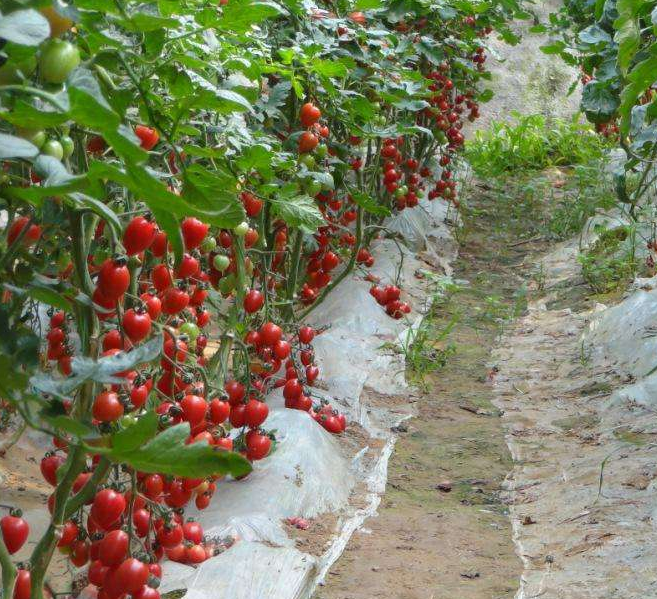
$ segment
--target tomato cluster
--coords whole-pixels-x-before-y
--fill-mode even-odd
[[[162,558],[195,565],[216,554],[222,546],[183,514],[188,504],[205,509],[227,474],[238,480],[276,449],[276,434],[268,424],[272,394],[278,389],[286,406],[321,434],[342,435],[348,419],[316,389],[320,376],[312,342],[325,329],[306,324],[312,311],[350,274],[372,283],[371,295],[392,319],[404,319],[411,311],[397,280],[381,281],[371,273],[378,239],[399,237],[387,225],[403,211],[424,209],[421,203],[441,198],[458,206],[454,167],[464,143],[463,123],[480,117],[478,82],[485,70],[485,39],[494,24],[502,30],[509,11],[495,3],[476,12],[462,2],[407,6],[407,12],[312,8],[306,14],[282,15],[275,6],[204,2],[194,6],[173,0],[148,9],[129,0],[124,14],[116,5],[101,11],[102,3],[82,3],[79,10],[40,2],[23,14],[26,30],[4,47],[9,60],[0,66],[1,142],[7,145],[0,181],[0,223],[1,327],[10,333],[0,348],[0,394],[17,416],[51,434],[53,444],[40,463],[43,479],[54,488],[47,502],[52,526],[26,562],[15,564],[0,554],[3,568],[15,570],[14,599],[43,599],[45,574],[55,548],[83,571],[102,599],[157,599]],[[30,527],[17,511],[0,519],[3,543],[12,556],[25,544]],[[37,316],[43,303],[50,305],[46,328]],[[17,376],[4,376],[16,355],[20,358]]]

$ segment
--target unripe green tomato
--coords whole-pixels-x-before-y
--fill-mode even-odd
[[[382,126],[386,124],[386,120],[385,116],[381,115],[377,115],[374,120],[375,124]]]
[[[322,189],[322,185],[319,181],[311,180],[307,180],[305,183],[305,187],[306,191],[310,196],[314,196],[319,193]]]
[[[119,422],[123,428],[128,428],[132,426],[137,423],[137,419],[134,415],[130,414],[125,414],[127,415],[122,416]]]
[[[299,163],[300,163],[304,165],[310,170],[312,170],[316,165],[316,161],[314,157],[310,154],[309,153],[305,153],[299,156]]]
[[[62,146],[64,155],[65,159],[69,157],[73,154],[74,148],[74,141],[67,135],[65,135],[60,138],[60,142]]]
[[[376,101],[378,102],[372,102],[371,105],[373,109],[377,112],[380,110],[381,106],[380,107],[380,102]]]
[[[204,253],[210,252],[216,248],[217,244],[216,239],[208,235],[201,244],[200,248]]]
[[[408,187],[405,185],[403,185],[396,190],[395,191],[395,197],[397,198],[401,198],[407,195],[408,191]]]
[[[326,144],[320,144],[316,147],[315,152],[316,156],[321,159],[325,158],[328,152],[328,148]]]
[[[245,262],[245,272],[246,272],[248,276],[252,276],[254,271],[254,267],[252,262],[250,260]]]
[[[227,295],[231,293],[235,288],[235,277],[232,273],[227,276],[220,279],[218,286],[221,293]]]
[[[34,144],[37,148],[41,149],[44,145],[46,141],[46,135],[45,131],[38,129],[18,128],[17,126],[16,131],[19,136]]]
[[[188,336],[191,342],[195,342],[200,333],[200,329],[195,323],[189,322],[185,322],[179,329],[180,333]]]
[[[435,136],[438,142],[441,144],[447,143],[447,138],[445,134],[442,130],[439,130],[435,132]]]
[[[67,41],[55,38],[49,40],[42,45],[39,57],[39,71],[41,79],[47,83],[60,84],[65,82],[70,72],[78,66],[80,62],[80,53],[78,47]]]
[[[64,155],[64,151],[62,145],[59,141],[54,139],[50,139],[42,146],[41,151],[43,154],[51,156],[58,160],[62,159]]]
[[[249,225],[248,222],[244,221],[232,229],[235,236],[242,237],[247,233],[249,229]]]
[[[222,272],[227,269],[230,264],[230,260],[228,256],[221,254],[214,256],[213,263],[214,268],[220,272]]]

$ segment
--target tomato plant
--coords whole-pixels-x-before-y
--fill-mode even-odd
[[[630,218],[636,218],[642,200],[650,190],[655,178],[655,157],[657,153],[656,112],[657,100],[654,72],[657,67],[657,2],[640,0],[612,0],[593,2],[578,0],[569,0],[558,13],[552,16],[549,28],[554,36],[554,40],[543,48],[543,52],[560,54],[565,61],[581,69],[582,98],[581,105],[583,111],[601,134],[617,141],[625,156],[623,163],[614,173],[615,185],[618,199]]]
[[[0,397],[16,419],[51,436],[53,445],[41,461],[41,473],[54,490],[47,503],[51,521],[20,568],[11,557],[29,530],[16,511],[2,518],[1,559],[4,597],[42,599],[46,573],[56,550],[63,552],[105,599],[156,598],[161,558],[196,564],[213,555],[214,545],[197,524],[185,521],[181,510],[191,501],[204,510],[224,476],[243,477],[275,448],[275,434],[267,428],[269,394],[281,387],[286,407],[307,413],[329,433],[342,434],[347,426],[346,417],[312,393],[319,375],[311,343],[322,332],[303,321],[352,272],[373,283],[372,296],[392,318],[403,318],[410,310],[394,277],[381,282],[369,274],[377,238],[390,235],[385,219],[438,197],[458,205],[458,189],[452,173],[464,142],[463,121],[478,118],[481,103],[491,96],[478,85],[486,78],[486,38],[494,31],[508,41],[516,41],[505,22],[521,9],[515,1],[340,0],[326,5],[250,0],[171,0],[148,5],[128,0],[79,0],[66,5],[45,0],[8,0],[0,18],[2,41],[0,76],[0,203],[2,230],[0,237]]]

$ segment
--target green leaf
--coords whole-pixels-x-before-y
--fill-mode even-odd
[[[208,222],[222,228],[232,228],[245,219],[244,209],[237,197],[236,181],[232,175],[217,168],[212,170],[199,164],[189,166],[184,175],[183,198]]]
[[[68,433],[79,439],[91,436],[95,432],[90,427],[84,424],[80,420],[72,418],[68,415],[62,403],[57,400],[50,400],[47,404],[40,412],[40,416],[56,430]]]
[[[299,228],[308,233],[313,233],[326,222],[325,221],[314,200],[307,195],[289,196],[281,196],[277,197],[272,197],[268,200],[271,204],[274,215],[285,221],[289,226]]]
[[[0,118],[16,126],[32,129],[37,129],[53,127],[60,125],[66,121],[69,117],[66,113],[47,111],[42,111],[20,99],[15,102],[11,111],[5,112],[0,112]]]
[[[614,37],[614,41],[618,44],[618,56],[617,60],[619,69],[622,74],[626,75],[629,67],[640,45],[641,39],[637,13],[642,3],[635,0],[619,0],[617,3],[617,9],[619,13],[619,18],[613,23],[616,30]]]
[[[148,342],[128,352],[122,351],[112,356],[103,357],[98,360],[76,355],[72,360],[71,365],[73,375],[65,379],[55,379],[43,373],[37,374],[31,377],[30,381],[33,387],[42,392],[66,399],[79,385],[88,380],[92,380],[100,383],[111,384],[121,383],[123,379],[116,377],[117,373],[134,369],[137,365],[154,360],[161,353],[163,345],[162,337],[156,337]]]
[[[423,36],[419,42],[415,44],[415,48],[431,62],[434,64],[438,64],[444,60],[445,54],[442,48],[437,43],[427,36]]]
[[[20,45],[31,46],[37,46],[50,35],[50,26],[48,20],[36,10],[30,9],[25,10],[19,10],[6,15],[0,16],[0,38]]]
[[[594,45],[612,42],[612,36],[595,23],[579,32],[578,37],[581,42],[585,44]]]
[[[271,165],[274,154],[272,151],[261,145],[253,145],[245,148],[241,156],[237,158],[235,162],[240,169],[246,173],[255,170],[267,180],[271,179],[274,175]]]
[[[386,206],[378,203],[373,197],[366,193],[352,190],[350,194],[354,202],[364,210],[369,213],[381,216],[389,216],[391,213],[390,209]]]
[[[541,46],[540,45],[540,49],[543,53],[548,55],[561,53],[566,48],[566,44],[562,41],[555,41],[548,44]]]
[[[153,411],[149,411],[139,417],[136,423],[125,428],[115,433],[111,437],[111,447],[114,452],[128,452],[136,450],[156,435],[158,428],[158,415]]]
[[[104,220],[114,231],[116,237],[120,238],[122,231],[121,223],[115,212],[104,203],[94,198],[84,194],[75,192],[68,196],[77,206],[86,208],[94,212]]]
[[[627,78],[629,82],[623,89],[621,93],[621,101],[619,111],[621,118],[621,134],[627,135],[629,128],[631,111],[637,100],[657,79],[657,47],[653,46],[653,55],[638,63],[630,72]]]
[[[383,0],[356,0],[353,7],[354,11],[361,11],[373,9],[378,9],[384,6]]]
[[[0,133],[0,159],[23,158],[35,158],[39,153],[39,149],[32,143],[22,138],[4,133]]]
[[[247,0],[234,0],[223,7],[223,14],[216,24],[216,28],[239,33],[246,32],[254,25],[261,22],[270,17],[276,17],[283,13],[283,9],[277,4],[273,2],[254,2]]]
[[[67,312],[72,312],[72,306],[68,299],[49,285],[41,283],[35,278],[28,287],[22,288],[8,283],[4,283],[3,287],[15,294],[28,296],[35,300],[52,306]]]
[[[238,453],[230,452],[211,446],[206,442],[186,444],[190,434],[190,423],[182,423],[165,430],[140,447],[129,449],[113,448],[109,451],[103,452],[115,463],[125,463],[142,472],[152,472],[189,478],[195,478],[221,474],[230,474],[235,477],[243,476],[252,470],[250,463]]]
[[[595,123],[602,122],[608,122],[616,111],[619,105],[619,99],[608,86],[596,81],[592,81],[585,86],[582,94],[581,107],[585,112],[588,119]]]
[[[197,93],[191,97],[189,105],[207,108],[212,108],[216,111],[223,114],[235,112],[253,111],[251,104],[244,96],[234,91],[219,88],[203,77],[192,71],[188,71],[187,74],[191,81],[198,89]]]

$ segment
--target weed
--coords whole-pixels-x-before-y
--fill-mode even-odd
[[[577,165],[567,176],[563,186],[553,190],[548,219],[544,226],[546,237],[560,240],[567,239],[580,232],[589,218],[601,211],[607,211],[613,208],[615,204],[615,199],[612,182],[610,177],[601,176],[604,167],[598,159],[584,165]]]
[[[635,228],[628,226],[622,226],[614,228],[603,230],[591,247],[580,255],[579,260],[582,266],[582,273],[585,280],[596,293],[611,293],[622,289],[634,279],[640,267],[640,261],[635,254]]]
[[[596,158],[601,158],[607,142],[597,135],[590,125],[580,123],[578,114],[571,121],[559,120],[548,121],[543,115],[522,116],[516,112],[511,112],[512,116],[516,119],[515,123],[494,122],[489,130],[476,132],[475,138],[466,145],[465,157],[479,177],[498,176],[504,173],[522,170],[539,170],[551,166],[560,166],[587,163]]]

